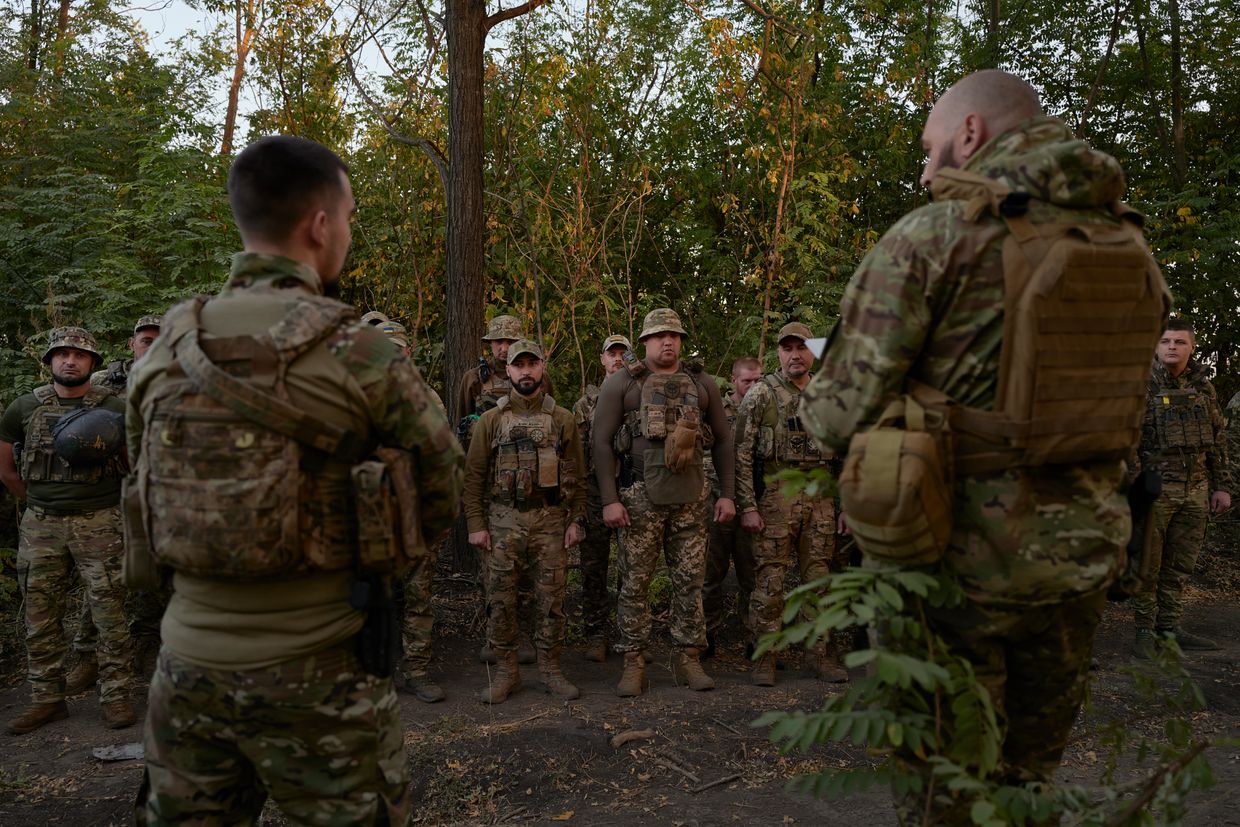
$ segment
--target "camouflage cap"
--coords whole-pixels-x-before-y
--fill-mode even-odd
[[[406,348],[410,347],[406,329],[402,324],[389,320],[376,325],[377,329],[384,333],[387,337],[400,347]]]
[[[376,310],[371,310],[361,316],[361,322],[372,325],[380,325],[391,320],[383,313]]]
[[[133,330],[134,334],[145,328],[154,328],[158,329],[162,327],[162,315],[152,314],[140,317],[135,324]]]
[[[601,353],[607,353],[613,347],[617,345],[621,345],[627,350],[632,350],[632,345],[628,338],[622,335],[616,335],[614,334],[607,337],[603,343]]]
[[[490,322],[486,334],[482,337],[483,341],[502,340],[511,340],[516,341],[525,338],[520,321],[515,317],[508,315],[495,316]]]
[[[42,356],[42,362],[50,365],[51,353],[58,348],[74,348],[91,353],[95,358],[96,366],[104,360],[98,350],[96,341],[92,335],[83,328],[74,326],[54,328],[49,335],[49,343]]]
[[[688,336],[677,313],[669,308],[655,308],[644,317],[643,328],[639,336],[639,341],[643,340],[648,337],[659,333],[670,332],[678,333],[682,336]]]
[[[543,351],[538,344],[530,340],[522,338],[516,341],[509,347],[508,351],[507,360],[508,364],[513,363],[519,355],[526,354],[531,355],[540,360],[544,359]]]
[[[787,338],[795,338],[804,342],[815,337],[809,327],[802,323],[798,322],[790,322],[782,327],[778,333],[777,342],[781,342]]]

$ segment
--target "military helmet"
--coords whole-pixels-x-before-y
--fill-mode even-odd
[[[57,327],[50,332],[48,345],[40,360],[45,364],[50,364],[52,352],[59,348],[65,347],[79,349],[93,354],[96,368],[102,363],[103,358],[98,349],[94,337],[84,328],[73,326]]]
[[[509,364],[513,363],[520,354],[529,354],[540,360],[544,359],[543,351],[538,344],[530,340],[522,338],[513,343],[509,348],[507,358]]]
[[[371,310],[361,316],[361,321],[372,326],[378,326],[391,320],[382,312],[375,310]]]
[[[638,338],[640,342],[648,337],[660,333],[673,332],[684,336],[688,336],[677,313],[669,308],[656,308],[648,313],[645,317],[642,330]]]
[[[154,328],[158,329],[162,327],[162,316],[157,314],[151,314],[140,317],[135,324],[133,330],[135,335],[141,330],[145,328]]]
[[[125,440],[124,414],[96,407],[82,407],[74,410],[60,418],[53,429],[53,451],[72,466],[86,466],[102,464],[119,452]]]
[[[607,337],[603,343],[601,353],[605,354],[613,347],[618,345],[622,346],[627,350],[632,350],[632,345],[628,338],[622,335],[614,334]]]
[[[493,318],[489,323],[486,334],[482,337],[483,341],[502,340],[511,340],[516,341],[525,338],[520,321],[515,317],[508,315],[501,315]]]
[[[401,347],[406,348],[410,347],[406,329],[402,324],[389,320],[376,325],[377,329],[384,333],[391,341]]]

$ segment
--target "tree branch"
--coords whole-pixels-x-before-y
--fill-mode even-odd
[[[505,21],[525,14],[549,2],[549,0],[525,0],[527,1],[507,9],[501,9],[485,18],[483,25],[483,32],[488,32],[495,26]]]
[[[1200,741],[1173,762],[1157,769],[1144,783],[1141,794],[1134,798],[1124,810],[1106,821],[1105,827],[1121,827],[1130,823],[1134,816],[1153,801],[1165,778],[1176,776],[1211,745],[1211,741]]]

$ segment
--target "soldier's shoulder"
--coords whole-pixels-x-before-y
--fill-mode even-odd
[[[940,240],[960,233],[967,224],[964,214],[964,202],[952,200],[928,203],[905,214],[892,225],[883,236],[879,243],[907,242],[912,243],[924,242],[928,240]]]
[[[325,340],[329,350],[351,374],[361,377],[371,374],[386,374],[390,371],[392,364],[404,356],[398,347],[376,327],[351,319],[339,325]]]

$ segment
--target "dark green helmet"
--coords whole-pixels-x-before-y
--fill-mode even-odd
[[[77,409],[61,417],[53,429],[53,451],[72,466],[86,466],[102,464],[116,455],[124,444],[125,437],[124,414],[95,407]]]

